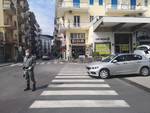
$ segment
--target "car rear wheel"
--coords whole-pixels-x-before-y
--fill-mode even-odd
[[[109,70],[107,69],[102,69],[99,73],[99,77],[102,77],[100,78],[105,79],[109,77]]]
[[[144,76],[148,76],[149,74],[149,68],[147,67],[143,67],[140,72],[140,75]]]

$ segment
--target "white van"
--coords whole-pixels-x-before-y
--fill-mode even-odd
[[[142,55],[148,58],[150,58],[150,45],[139,45],[141,46],[137,46],[137,47],[134,51],[135,55],[136,54]]]

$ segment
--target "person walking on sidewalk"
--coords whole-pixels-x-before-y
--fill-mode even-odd
[[[26,91],[30,90],[30,78],[32,82],[32,91],[35,91],[36,89],[36,83],[34,75],[34,69],[36,62],[35,58],[31,53],[30,49],[26,49],[25,54],[23,66],[24,72],[24,78],[25,76],[27,87],[23,90]]]

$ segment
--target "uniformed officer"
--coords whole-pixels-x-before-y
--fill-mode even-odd
[[[32,85],[32,91],[35,91],[36,89],[36,83],[34,75],[34,67],[36,63],[35,58],[32,54],[31,56],[31,52],[30,49],[27,49],[25,52],[24,63],[23,67],[24,71],[24,75],[26,79],[27,87],[23,90],[25,91],[30,90],[30,78],[33,84]]]

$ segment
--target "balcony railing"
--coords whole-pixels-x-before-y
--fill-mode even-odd
[[[88,8],[89,6],[88,2],[85,2],[75,3],[67,1],[65,2],[59,2],[58,5],[59,8]]]
[[[83,28],[84,29],[85,28],[89,28],[90,26],[90,22],[88,23],[89,22],[85,23],[65,23],[64,27],[65,25],[65,29],[66,28],[78,29]]]
[[[115,10],[128,11],[135,11],[139,10],[144,11],[147,9],[147,6],[142,5],[138,5],[134,6],[136,5],[122,4],[114,5],[110,4],[106,4],[105,8],[106,6],[106,11],[112,10],[117,11]]]
[[[3,9],[8,10],[16,9],[14,7],[14,4],[9,0],[4,0],[3,5]]]

